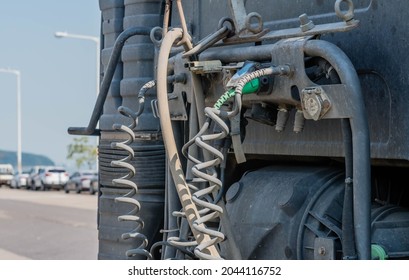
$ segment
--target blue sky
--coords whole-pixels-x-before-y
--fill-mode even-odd
[[[0,16],[0,68],[13,68],[21,71],[22,145],[23,151],[47,156],[59,165],[71,165],[66,160],[67,145],[71,143],[73,136],[67,135],[67,127],[72,126],[83,126],[87,125],[96,97],[95,81],[96,77],[96,50],[94,41],[66,38],[58,39],[53,36],[56,31],[65,31],[69,33],[95,36],[100,37],[100,12],[97,0],[20,0],[18,1],[1,1]],[[0,73],[0,150],[17,151],[16,76],[11,74]]]

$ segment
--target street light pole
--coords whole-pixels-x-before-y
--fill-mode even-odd
[[[8,69],[0,68],[0,72],[6,73],[10,73],[16,75],[17,81],[17,166],[18,174],[22,174],[22,151],[21,130],[21,75],[20,71],[13,69]]]
[[[98,98],[100,87],[99,81],[100,71],[100,40],[98,37],[85,35],[73,34],[65,32],[57,31],[59,32],[55,32],[54,36],[57,38],[72,38],[77,39],[88,40],[93,41],[96,45],[96,95]],[[96,168],[98,171],[98,154],[97,152],[96,163]],[[96,144],[98,149],[98,147],[99,141],[97,136]]]
[[[100,47],[100,39],[97,37],[85,35],[73,34],[65,32],[55,32],[55,34],[54,34],[56,38],[72,38],[77,39],[88,40],[93,41],[96,45],[96,96],[98,96],[99,92],[99,87],[100,87],[99,83],[100,67],[100,53],[99,55]]]

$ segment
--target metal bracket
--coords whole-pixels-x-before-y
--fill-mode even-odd
[[[338,22],[316,25],[310,20],[306,14],[300,15],[300,26],[292,28],[280,30],[274,30],[270,31],[263,28],[263,23],[260,16],[256,13],[251,13],[247,15],[245,9],[243,0],[229,0],[232,15],[236,30],[236,36],[231,37],[223,40],[223,44],[237,44],[241,43],[283,39],[301,37],[315,36],[329,33],[342,32],[346,32],[355,28],[359,25],[359,20],[354,20],[354,6],[352,0],[337,0],[334,7],[335,13],[342,21]],[[345,11],[341,10],[341,5],[344,1],[349,8]],[[250,23],[250,22],[255,20],[257,23],[257,27]]]

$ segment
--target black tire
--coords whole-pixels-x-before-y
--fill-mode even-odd
[[[76,193],[79,194],[81,193],[81,189],[79,185],[77,184],[75,185]]]
[[[63,185],[65,186],[63,187],[66,194],[67,192],[67,195],[70,191],[68,187],[68,184],[65,184],[67,185]]]

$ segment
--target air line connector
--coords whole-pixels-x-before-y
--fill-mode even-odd
[[[256,68],[257,64],[254,62],[246,62],[243,67],[239,70],[237,72],[229,81],[226,86],[228,89],[217,101],[214,105],[214,108],[220,109],[223,104],[231,97],[235,96],[236,92],[236,87],[241,78],[247,74],[253,72]],[[261,86],[260,78],[256,77],[245,84],[242,89],[241,92],[242,95],[256,93],[260,90]]]
[[[243,67],[236,72],[231,78],[226,85],[227,88],[232,88],[236,87],[237,83],[239,82],[241,78],[245,76],[245,75],[255,71],[258,67],[258,64],[254,62],[250,62],[248,61],[244,63]],[[244,92],[244,88],[247,87],[248,82],[243,89],[243,94],[247,94]],[[256,78],[249,82],[249,83],[253,81],[254,80],[258,80],[258,78]],[[247,88],[246,91],[250,90],[251,91],[251,85],[250,88]],[[255,91],[252,92],[247,92],[250,93],[254,93]],[[259,85],[259,80],[258,83]]]
[[[243,87],[242,94],[250,94],[258,92],[258,91],[260,88],[260,82],[259,78],[256,78],[246,83],[247,84]]]
[[[250,94],[254,93],[258,91],[260,87],[260,80],[257,78],[250,81],[243,87],[242,94]],[[223,104],[230,98],[234,96],[235,96],[235,89],[233,88],[225,92],[217,101],[214,105],[213,107],[217,109],[220,109]]]

